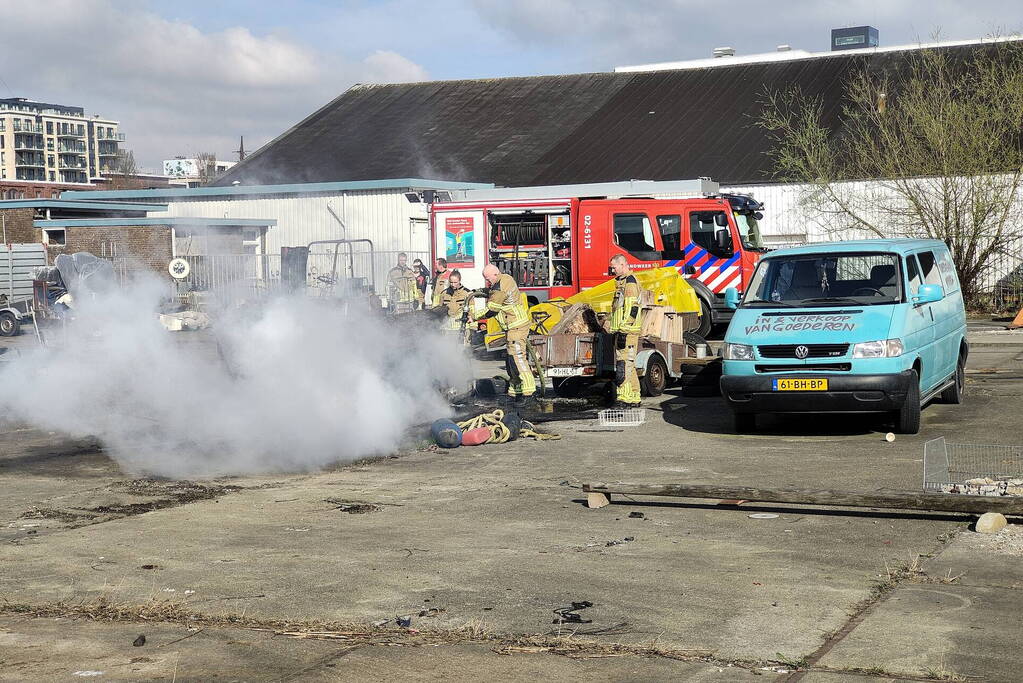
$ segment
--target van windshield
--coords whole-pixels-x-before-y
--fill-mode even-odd
[[[898,303],[903,300],[899,260],[895,255],[886,253],[833,253],[829,254],[803,254],[762,259],[757,267],[741,307],[761,307],[776,305],[787,307],[802,306],[880,305]]]

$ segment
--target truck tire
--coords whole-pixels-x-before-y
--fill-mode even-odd
[[[9,311],[0,312],[0,336],[11,337],[18,335],[20,331],[20,322],[16,316]]]
[[[669,378],[667,366],[659,354],[654,354],[648,359],[644,375],[640,380],[642,394],[646,396],[653,397],[660,396],[667,386]]]
[[[965,385],[965,360],[961,354],[957,363],[953,384],[941,392],[941,398],[942,402],[948,404],[962,404]]]
[[[701,307],[699,321],[700,319],[699,327],[693,333],[705,339],[710,334],[713,327],[712,312],[709,303],[700,297],[700,303]]]
[[[921,408],[919,378],[915,370],[912,374],[912,380],[904,404],[895,414],[895,428],[898,433],[905,434],[915,434],[919,432],[921,417]]]
[[[756,413],[739,413],[737,411],[734,415],[734,423],[735,431],[740,434],[753,432],[756,431]]]

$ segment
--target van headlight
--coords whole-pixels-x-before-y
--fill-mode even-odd
[[[723,356],[725,360],[753,360],[753,348],[751,345],[731,343],[725,343]]]
[[[889,339],[885,340],[871,341],[858,343],[853,346],[852,358],[873,358],[896,357],[902,355],[904,351],[904,347],[901,339]]]

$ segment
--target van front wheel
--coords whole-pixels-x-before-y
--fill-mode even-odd
[[[921,410],[919,378],[914,370],[911,376],[911,380],[903,406],[895,413],[895,427],[897,432],[904,434],[917,434],[920,428]]]

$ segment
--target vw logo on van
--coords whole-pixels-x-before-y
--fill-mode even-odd
[[[807,346],[803,345],[799,345],[795,347],[794,352],[795,357],[799,359],[805,359],[809,354],[809,350]]]

